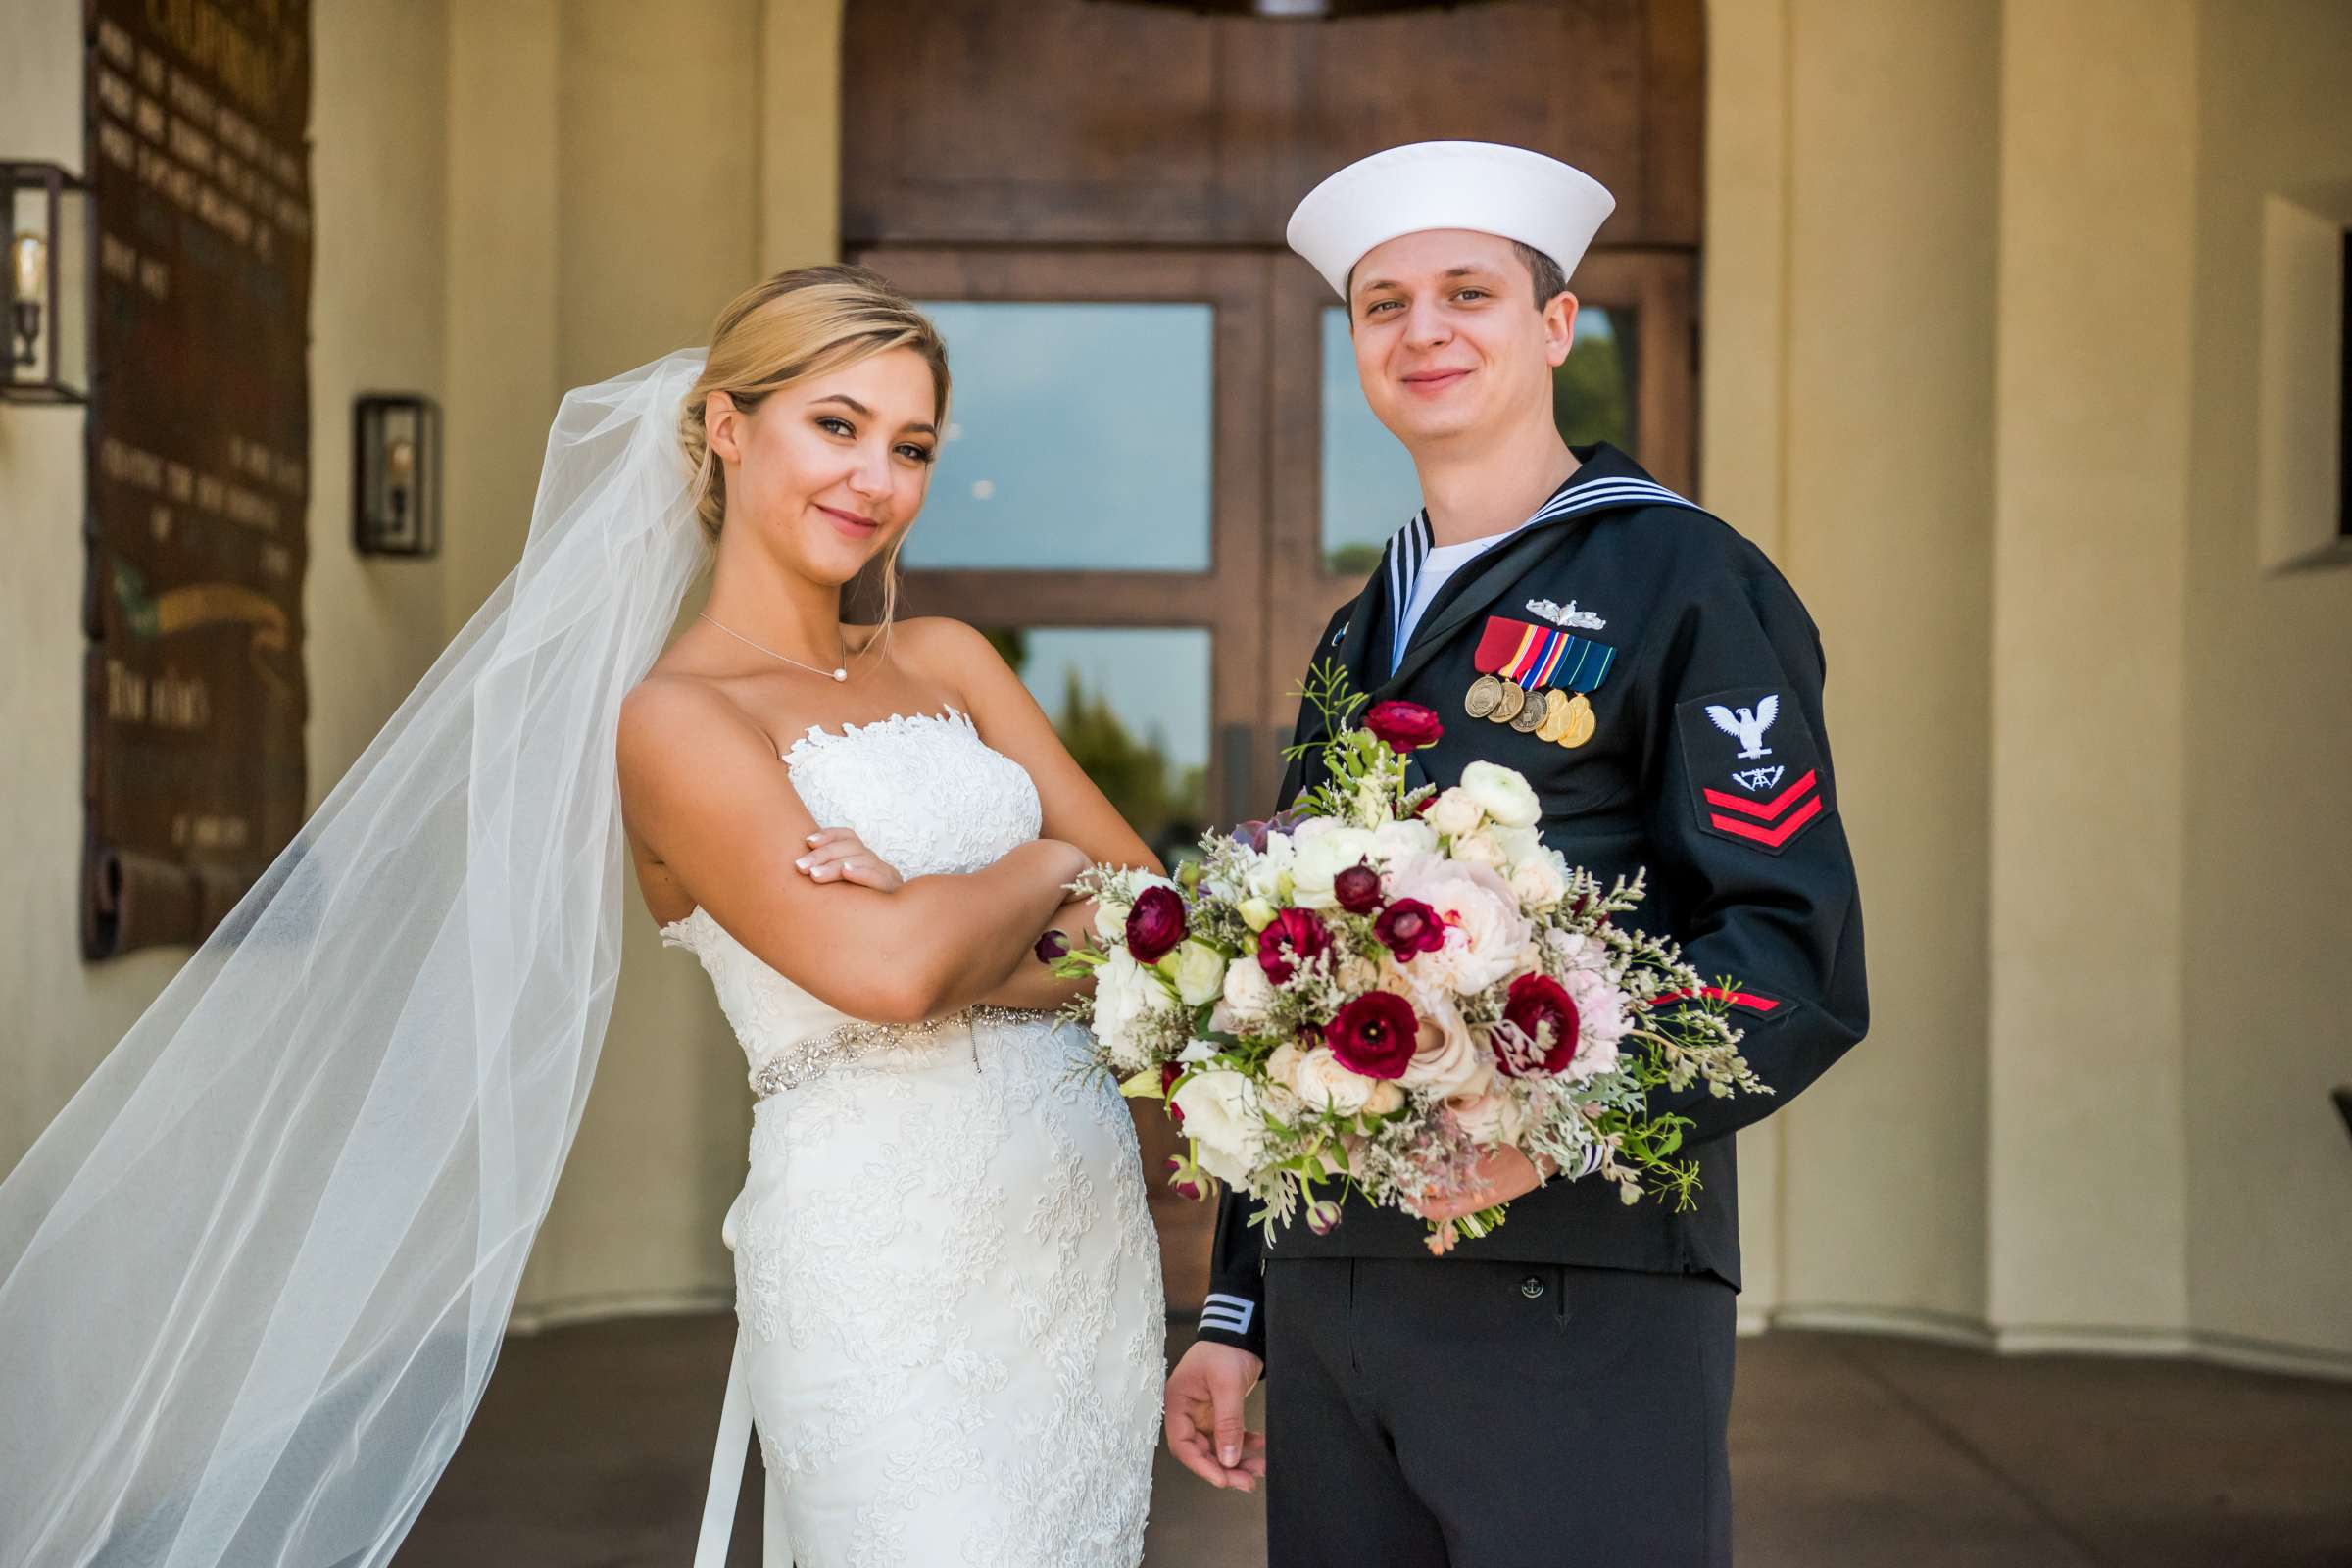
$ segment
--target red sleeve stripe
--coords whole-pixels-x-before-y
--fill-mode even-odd
[[[1705,799],[1710,805],[1735,810],[1768,821],[1777,818],[1796,801],[1814,788],[1817,782],[1817,770],[1810,770],[1776,797],[1766,802],[1754,802],[1709,788],[1704,790]]]
[[[1711,825],[1721,831],[1747,838],[1774,849],[1782,847],[1822,810],[1822,798],[1814,793],[1798,809],[1777,828],[1767,829],[1752,823],[1720,814],[1710,816]]]
[[[1771,1013],[1783,1005],[1780,1001],[1757,994],[1703,985],[1697,993],[1711,1000],[1725,1001],[1735,1005],[1745,1007],[1760,1013]],[[1653,1000],[1653,1006],[1688,999],[1693,994],[1686,991],[1664,994]]]

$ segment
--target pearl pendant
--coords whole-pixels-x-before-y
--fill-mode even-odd
[[[832,673],[832,678],[837,682],[846,682],[848,672],[845,667],[837,667]]]

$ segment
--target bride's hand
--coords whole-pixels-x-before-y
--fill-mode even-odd
[[[897,870],[863,844],[854,831],[845,827],[826,827],[808,836],[809,851],[796,860],[797,867],[813,881],[821,883],[840,881],[852,883],[887,893],[897,891],[904,883]]]

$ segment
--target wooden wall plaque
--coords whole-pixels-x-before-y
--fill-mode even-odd
[[[309,0],[89,0],[86,17],[87,156],[93,224],[92,361],[85,526],[85,832],[80,920],[84,957],[203,940],[294,835],[306,808],[303,583],[310,472],[308,332],[313,251],[309,134],[312,48]]]

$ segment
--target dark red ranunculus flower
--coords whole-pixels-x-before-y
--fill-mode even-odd
[[[1190,1200],[1199,1201],[1203,1195],[1200,1184],[1179,1179],[1183,1168],[1183,1160],[1177,1156],[1170,1156],[1167,1161],[1171,1173],[1169,1184],[1178,1195]]]
[[[1348,1002],[1325,1028],[1325,1040],[1342,1065],[1358,1074],[1375,1079],[1399,1079],[1413,1058],[1417,1048],[1419,1021],[1409,1002],[1391,992],[1370,992]]]
[[[1402,754],[1435,744],[1445,731],[1438,712],[1424,706],[1406,701],[1389,700],[1374,705],[1363,719],[1364,726],[1396,753]]]
[[[1066,955],[1069,945],[1066,935],[1058,929],[1049,928],[1038,937],[1034,949],[1039,961],[1051,964]]]
[[[1257,958],[1261,968],[1274,985],[1286,984],[1298,969],[1329,950],[1331,944],[1327,926],[1317,914],[1305,908],[1283,909],[1258,935]]]
[[[1169,888],[1154,886],[1146,889],[1131,906],[1125,928],[1128,950],[1138,963],[1153,963],[1173,950],[1184,938],[1188,927],[1182,898]]]
[[[1373,913],[1381,904],[1381,887],[1379,875],[1367,865],[1359,864],[1343,870],[1334,879],[1334,897],[1340,907],[1351,914],[1362,915]]]
[[[1505,1008],[1504,1018],[1523,1032],[1531,1046],[1538,1040],[1542,1028],[1547,1024],[1553,1032],[1539,1063],[1513,1059],[1513,1053],[1496,1047],[1499,1070],[1507,1076],[1526,1076],[1539,1071],[1553,1075],[1565,1069],[1574,1058],[1580,1042],[1581,1021],[1573,1001],[1558,982],[1543,974],[1526,974],[1511,982]]]
[[[1445,927],[1432,907],[1421,900],[1401,899],[1389,905],[1379,915],[1375,925],[1375,935],[1400,963],[1408,961],[1418,954],[1440,951],[1445,943]]]

